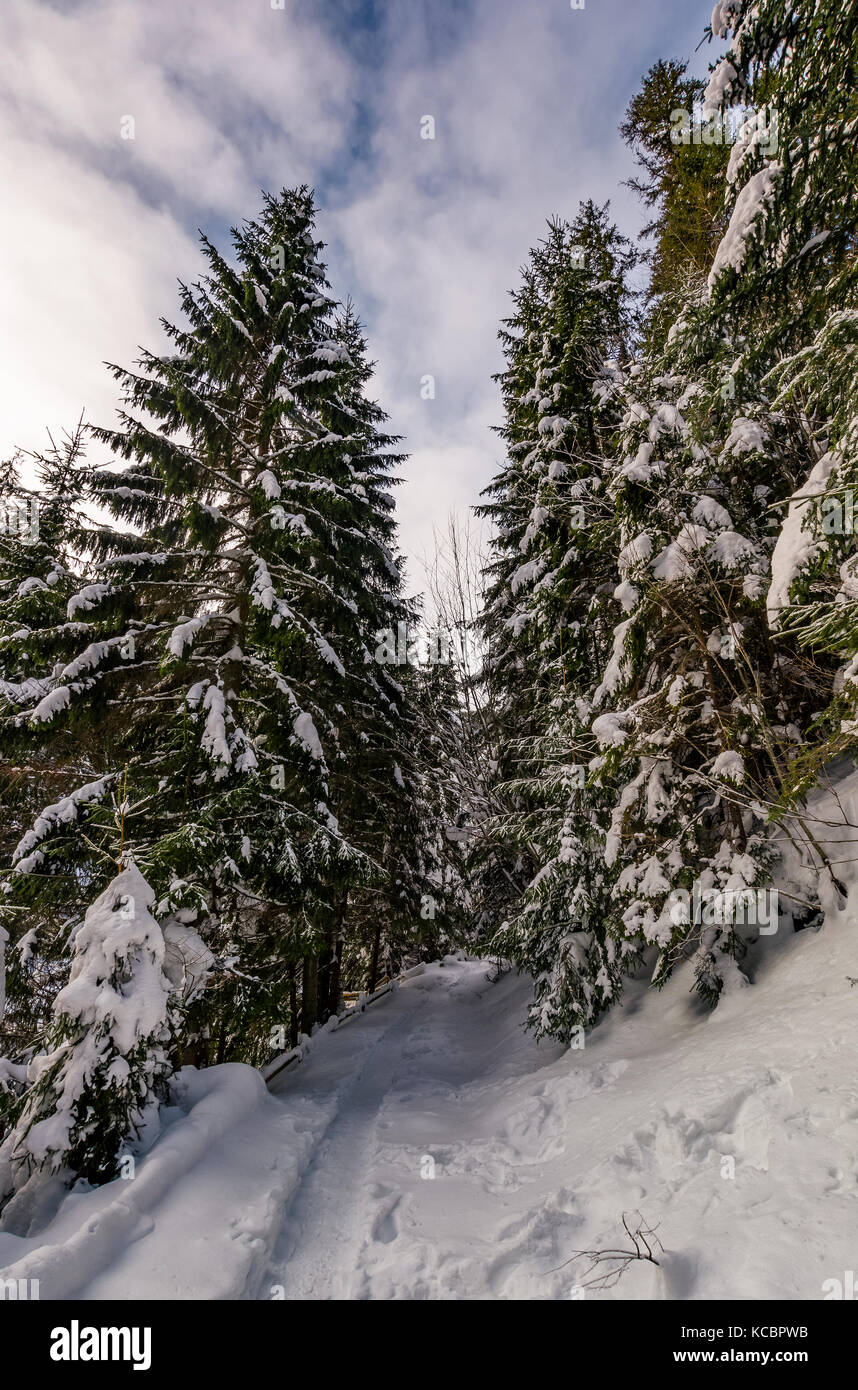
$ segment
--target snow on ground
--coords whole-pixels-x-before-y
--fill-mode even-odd
[[[845,975],[856,972],[856,935],[843,924],[819,934],[798,934],[760,970],[754,987],[707,1016],[689,1001],[687,980],[676,980],[660,999],[636,986],[623,1009],[596,1029],[583,1052],[536,1045],[520,1032],[529,986],[509,975],[492,987],[481,963],[448,963],[409,983],[390,1005],[384,1049],[358,1066],[347,1099],[317,1150],[289,1212],[256,1295],[269,1298],[279,1284],[288,1298],[562,1298],[574,1295],[582,1263],[563,1265],[574,1250],[622,1245],[621,1213],[639,1209],[667,1247],[659,1269],[636,1263],[613,1290],[588,1297],[747,1298],[822,1298],[822,1282],[855,1267],[858,1246],[853,1208],[858,1190],[858,1101],[854,1083],[856,997]],[[434,1157],[435,1179],[421,1177],[425,1154]],[[312,1059],[300,1080],[302,1091],[312,1087]],[[287,1101],[297,1076],[280,1093]]]
[[[0,1234],[0,1277],[42,1278],[41,1298],[546,1299],[577,1297],[584,1266],[572,1252],[625,1244],[621,1215],[640,1212],[666,1247],[658,1267],[636,1262],[612,1290],[586,1292],[586,1298],[821,1299],[824,1283],[858,1267],[858,1097],[855,1079],[858,999],[858,915],[855,906],[829,918],[822,931],[779,932],[758,942],[749,986],[739,979],[714,1014],[701,1009],[682,971],[659,994],[633,981],[623,1005],[590,1032],[582,1051],[537,1043],[521,1028],[531,985],[512,973],[491,984],[485,962],[449,958],[408,979],[348,1026],[316,1037],[306,1060],[274,1080],[270,1096],[250,1068],[225,1067],[187,1076],[185,1103],[130,1181],[67,1197],[53,1221],[37,1235]],[[837,872],[847,881],[855,872],[848,844]]]

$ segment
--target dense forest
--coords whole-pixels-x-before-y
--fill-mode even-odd
[[[42,455],[0,463],[5,519],[0,538],[0,942],[5,942],[6,1011],[0,1022],[0,1207],[44,1171],[98,1184],[114,1177],[180,1068],[239,1061],[261,1066],[341,1011],[343,995],[459,947],[533,976],[531,1030],[569,1043],[620,1000],[626,979],[644,969],[656,990],[685,961],[702,1005],[713,1009],[744,968],[750,924],[764,922],[784,835],[794,851],[775,919],[796,929],[819,925],[845,889],[806,812],[809,793],[858,746],[858,595],[853,488],[858,480],[858,184],[855,5],[835,0],[720,0],[708,35],[722,53],[705,84],[673,57],[654,64],[630,101],[620,130],[638,170],[631,184],[650,220],[636,245],[616,227],[610,207],[585,200],[573,220],[553,219],[525,259],[501,335],[499,469],[477,509],[489,553],[476,553],[470,528],[453,529],[425,598],[409,597],[397,539],[395,488],[405,449],[370,393],[373,365],[358,310],[328,283],[313,194],[303,186],[270,196],[223,248],[202,237],[204,271],[163,326],[170,349],[112,369],[123,401],[116,424],[81,421]]]

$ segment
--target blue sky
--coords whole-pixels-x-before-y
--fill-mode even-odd
[[[622,182],[633,169],[616,129],[642,75],[657,57],[692,58],[692,70],[704,74],[721,46],[700,44],[711,11],[705,0],[586,0],[583,11],[559,0],[282,0],[146,0],[4,0],[0,14],[0,169],[6,214],[0,225],[0,273],[4,313],[0,391],[0,450],[36,447],[86,411],[90,419],[108,422],[118,400],[103,360],[131,363],[140,344],[159,346],[159,317],[176,315],[175,278],[193,278],[199,269],[198,226],[222,244],[227,226],[257,211],[260,189],[306,182],[316,187],[333,290],[356,301],[377,363],[374,390],[411,454],[399,495],[402,538],[415,584],[422,582],[419,561],[450,511],[467,511],[498,466],[498,396],[490,376],[500,365],[495,334],[520,266],[551,214],[572,216],[580,199],[611,200],[616,220],[629,235],[641,225],[641,211]],[[435,399],[421,399],[421,378],[435,376]],[[435,139],[420,139],[425,115],[435,122]]]

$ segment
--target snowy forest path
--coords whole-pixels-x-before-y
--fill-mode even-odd
[[[531,999],[531,981],[510,971],[491,983],[487,961],[446,958],[405,981],[352,1022],[316,1035],[304,1062],[282,1074],[268,1092],[258,1074],[242,1063],[186,1073],[184,1104],[175,1106],[131,1184],[122,1181],[66,1198],[58,1217],[29,1237],[0,1232],[0,1265],[9,1276],[39,1278],[43,1296],[99,1299],[540,1299],[580,1298],[578,1252],[616,1248],[626,1213],[659,1228],[659,1266],[638,1261],[624,1273],[621,1287],[586,1295],[610,1298],[820,1298],[826,1281],[853,1267],[858,1119],[854,1093],[855,921],[845,916],[830,929],[770,938],[768,967],[708,1015],[688,1001],[688,978],[675,978],[656,996],[645,973],[629,984],[623,1004],[591,1031],[581,1050],[535,1039],[522,1027]],[[799,1241],[808,1246],[808,1258],[794,1258]]]
[[[272,1288],[287,1299],[348,1298],[355,1296],[356,1261],[369,1226],[365,1187],[367,1167],[371,1167],[374,1141],[385,1102],[401,1078],[406,1062],[407,1044],[428,1001],[425,995],[403,997],[399,990],[378,1009],[328,1041],[323,1066],[312,1069],[315,1092],[329,1079],[339,1090],[336,1113],[320,1141],[288,1207],[259,1296],[270,1299]],[[292,1092],[288,1079],[282,1087],[285,1099]]]
[[[397,1288],[402,1292],[403,1261],[413,1272],[406,1291],[412,1297],[426,1296],[435,1280],[427,1280],[425,1234],[439,1236],[449,1221],[442,1209],[452,1195],[449,1182],[435,1183],[436,1166],[448,1163],[463,1146],[462,1093],[496,1058],[490,1031],[474,1027],[473,1009],[491,989],[482,964],[450,961],[444,971],[430,970],[407,981],[376,1009],[326,1040],[325,1048],[274,1089],[290,1107],[301,1094],[316,1099],[327,1086],[336,1091],[335,1111],[288,1206],[266,1270],[255,1292],[260,1299],[348,1299],[383,1296],[388,1269],[397,1268]],[[483,987],[475,989],[475,974]]]

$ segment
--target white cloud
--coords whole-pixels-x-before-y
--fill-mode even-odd
[[[282,12],[236,0],[145,4],[100,0],[63,11],[27,0],[5,0],[0,48],[0,182],[6,194],[6,214],[0,223],[0,263],[4,310],[0,357],[0,448],[43,446],[46,427],[56,434],[76,420],[83,406],[91,420],[110,422],[117,399],[116,385],[101,363],[106,359],[130,365],[141,343],[156,349],[161,341],[159,317],[176,315],[176,278],[193,278],[200,268],[196,229],[255,213],[261,186],[310,180],[314,162],[336,143],[351,113],[346,63],[311,27],[298,25]],[[121,121],[133,116],[135,139],[122,139]]]
[[[621,182],[631,167],[615,129],[642,73],[655,58],[690,51],[708,16],[680,0],[600,1],[574,12],[559,0],[475,0],[471,7],[407,6],[392,0],[384,21],[363,45],[340,42],[338,11],[298,1],[275,11],[266,0],[86,0],[58,8],[41,0],[4,0],[0,49],[0,173],[8,211],[0,226],[0,265],[5,313],[0,351],[0,450],[43,443],[45,426],[60,430],[85,406],[91,419],[108,421],[117,396],[102,359],[130,364],[140,343],[157,348],[159,315],[176,315],[175,277],[192,278],[199,266],[195,230],[201,225],[222,243],[226,225],[258,211],[259,190],[305,181],[318,186],[334,290],[354,296],[378,363],[374,389],[410,453],[399,510],[405,549],[420,554],[451,509],[472,503],[499,463],[500,443],[487,428],[499,418],[498,391],[489,378],[502,365],[495,336],[521,265],[550,213],[573,216],[580,198],[612,199],[617,220],[632,228],[642,220]],[[437,379],[435,400],[421,400],[420,379],[429,372]],[[434,116],[436,140],[420,140],[420,117]],[[120,139],[120,120],[134,116],[135,140]]]

